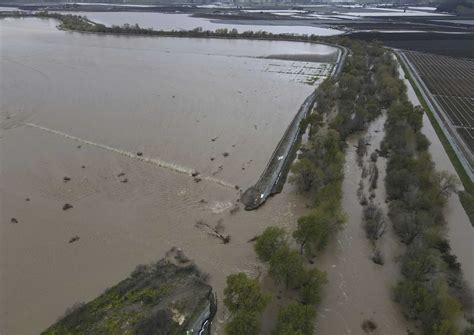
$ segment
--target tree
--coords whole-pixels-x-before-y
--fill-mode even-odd
[[[256,314],[251,312],[242,311],[233,316],[232,321],[229,321],[225,327],[225,333],[228,335],[259,335],[259,323]]]
[[[456,175],[450,173],[446,171],[442,171],[434,174],[434,180],[439,189],[438,194],[439,195],[445,198],[448,198],[451,194],[456,192],[460,184],[459,180]]]
[[[432,250],[424,247],[414,246],[413,245],[408,248],[408,250],[403,257],[402,262],[402,267],[401,271],[404,276],[411,280],[424,281],[430,279],[430,275],[433,274],[436,269],[436,260]]]
[[[399,281],[395,289],[395,299],[403,308],[403,312],[409,319],[419,319],[426,315],[427,312],[434,310],[435,301],[433,295],[419,282],[411,280],[403,280]]]
[[[314,268],[306,272],[305,279],[300,292],[300,296],[303,303],[311,305],[316,305],[320,302],[321,298],[321,294],[322,286],[327,283],[327,276],[325,272],[319,271],[318,269]]]
[[[306,158],[302,158],[294,163],[291,169],[292,175],[289,182],[295,183],[301,190],[306,192],[310,191],[313,185],[318,185],[322,182],[323,176],[323,172],[313,164],[310,160]]]
[[[259,237],[258,235],[254,248],[256,253],[260,260],[266,262],[270,261],[270,260],[277,250],[281,248],[286,245],[286,233],[284,229],[276,227],[268,227]]]
[[[265,307],[268,302],[269,297],[261,292],[259,284],[257,280],[248,278],[245,273],[239,273],[235,274],[232,274],[227,277],[227,285],[224,291],[225,298],[224,299],[224,303],[231,313],[236,313],[240,311],[255,312],[253,313],[261,312]]]
[[[294,231],[293,236],[297,242],[301,245],[301,253],[305,252],[308,256],[312,255],[313,251],[320,251],[326,246],[331,230],[331,217],[324,210],[317,210],[312,214],[298,218],[298,225],[296,230]]]
[[[293,303],[279,310],[275,335],[287,335],[291,334],[312,335],[314,327],[313,323],[313,319],[315,316],[315,310],[313,306],[309,305],[304,305],[297,303]]]
[[[278,283],[284,284],[286,288],[295,288],[302,284],[301,283],[303,279],[304,274],[303,261],[298,252],[293,250],[290,250],[288,245],[277,250],[273,256],[270,261],[270,267],[269,272],[273,279]]]

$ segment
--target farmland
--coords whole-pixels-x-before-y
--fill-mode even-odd
[[[416,70],[421,79],[432,97],[432,101],[437,115],[442,121],[444,126],[456,143],[459,149],[472,170],[473,166],[474,140],[474,92],[471,85],[474,80],[474,61],[469,59],[460,59],[410,51],[403,53]]]

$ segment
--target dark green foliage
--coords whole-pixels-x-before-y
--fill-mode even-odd
[[[341,212],[334,213],[334,211],[326,210],[322,207],[317,207],[311,214],[299,218],[297,229],[293,232],[293,236],[297,242],[301,245],[301,252],[305,252],[306,255],[311,256],[320,251],[327,245],[330,236],[340,225],[345,220]]]
[[[256,335],[260,334],[260,330],[259,323],[258,319],[255,313],[251,312],[240,311],[232,317],[232,320],[227,323],[225,327],[225,333],[228,335]]]
[[[269,297],[261,293],[259,284],[257,280],[248,278],[245,273],[238,273],[227,276],[227,285],[224,291],[225,298],[224,299],[224,303],[231,313],[236,313],[240,311],[253,312],[261,312],[269,301]]]
[[[436,258],[434,253],[432,249],[422,248],[424,247],[419,247],[412,243],[403,257],[402,262],[402,273],[407,279],[424,282],[430,279],[436,270]]]
[[[259,334],[259,327],[258,316],[263,310],[269,301],[270,297],[261,292],[259,284],[257,280],[248,278],[246,274],[242,273],[238,273],[227,276],[227,285],[224,291],[224,303],[232,315],[232,320],[226,325],[225,330],[226,334],[233,335]]]
[[[303,304],[315,305],[319,304],[321,298],[321,294],[322,288],[327,282],[327,277],[326,273],[314,268],[305,272],[300,293],[301,300]]]
[[[282,247],[286,245],[286,233],[284,229],[276,227],[268,227],[262,234],[258,236],[254,248],[257,255],[262,261],[267,262],[273,257],[277,250],[281,249]]]
[[[310,305],[305,305],[294,303],[282,308],[279,312],[276,330],[275,329],[274,335],[288,335],[293,334],[309,335],[313,334],[313,328],[314,330],[313,321],[316,313],[314,307]]]
[[[277,283],[282,284],[287,288],[296,288],[300,286],[303,280],[305,275],[303,265],[303,261],[298,252],[290,249],[288,246],[284,246],[275,252],[273,256],[270,260],[270,265],[269,272],[272,277]]]

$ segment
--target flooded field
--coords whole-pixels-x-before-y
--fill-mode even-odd
[[[74,12],[73,14],[86,16],[95,22],[103,24],[107,26],[129,24],[138,24],[144,28],[152,28],[155,30],[190,30],[200,27],[204,30],[229,29],[236,29],[240,32],[251,31],[264,31],[276,34],[284,33],[293,34],[312,34],[326,36],[342,34],[341,30],[315,26],[308,22],[307,24],[286,24],[276,21],[254,21],[230,22],[193,17],[188,14],[147,13],[132,12]],[[71,12],[63,12],[66,14],[71,14]]]
[[[0,107],[1,112],[0,147],[1,152],[0,299],[0,334],[36,334],[53,322],[74,302],[90,300],[129,274],[137,264],[159,260],[173,245],[182,248],[210,278],[210,282],[221,298],[226,276],[232,272],[243,271],[256,275],[262,272],[248,241],[269,225],[292,226],[306,205],[288,186],[256,212],[229,211],[239,198],[241,189],[248,187],[257,180],[273,150],[301,104],[313,89],[304,76],[295,76],[295,67],[300,66],[303,74],[308,63],[260,58],[276,54],[330,54],[337,51],[328,46],[286,42],[100,36],[57,31],[55,21],[32,19],[17,20],[7,19],[0,21],[1,56]],[[194,225],[199,219],[213,226],[221,222],[232,241],[225,245]],[[218,334],[224,316],[221,308],[214,325]],[[326,65],[313,65],[321,76]]]

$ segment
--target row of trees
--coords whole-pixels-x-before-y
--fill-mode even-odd
[[[53,13],[45,11],[33,13],[21,12],[14,12],[0,13],[0,17],[36,17],[57,19],[61,22],[60,28],[74,31],[83,32],[122,34],[134,35],[157,36],[192,37],[208,37],[231,38],[259,39],[278,40],[289,40],[309,42],[318,41],[323,41],[320,35],[314,35],[286,34],[287,33],[277,34],[271,33],[264,31],[247,31],[239,33],[236,29],[217,29],[213,31],[204,29],[200,27],[190,30],[174,30],[170,31],[156,30],[149,28],[143,28],[136,24],[125,24],[121,26],[114,25],[110,27],[90,21],[86,17],[77,15]]]
[[[401,260],[401,270],[403,277],[397,284],[395,290],[395,300],[403,306],[403,312],[408,318],[420,321],[426,334],[435,335],[453,335],[459,333],[458,320],[462,313],[463,308],[468,309],[472,308],[472,297],[463,279],[460,265],[450,251],[450,247],[444,235],[446,222],[443,216],[443,209],[450,194],[456,190],[458,181],[456,177],[445,172],[436,172],[428,150],[429,142],[421,132],[423,110],[411,106],[404,89],[387,90],[390,105],[385,126],[385,136],[381,150],[388,158],[385,182],[389,203],[389,214],[394,230],[402,242],[407,245],[407,250]],[[389,57],[381,77],[377,81],[382,85],[400,87],[403,83],[398,78],[395,61]]]
[[[298,297],[296,301],[283,308],[279,311],[275,334],[279,335],[288,334],[313,334],[313,322],[316,312],[315,306],[320,302],[322,286],[327,282],[326,274],[314,267],[309,269],[304,265],[304,260],[298,251],[291,249],[289,245],[288,236],[284,229],[275,227],[268,227],[257,239],[255,245],[255,251],[259,259],[269,265],[269,273],[275,282],[285,287],[285,289],[295,291]]]

